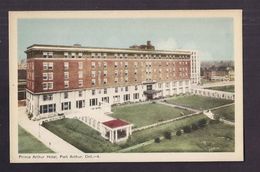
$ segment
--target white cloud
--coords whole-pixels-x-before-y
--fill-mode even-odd
[[[169,38],[166,40],[160,40],[156,43],[155,44],[156,49],[161,50],[173,50],[177,49],[178,46],[176,40],[173,39],[173,38]]]

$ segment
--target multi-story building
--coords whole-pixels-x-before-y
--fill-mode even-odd
[[[87,114],[97,115],[97,113],[110,113],[110,105],[131,102],[137,102],[189,92],[191,82],[192,58],[196,56],[191,51],[170,51],[156,50],[148,40],[147,45],[135,46],[128,48],[107,48],[83,47],[80,45],[69,46],[47,45],[33,45],[27,48],[26,52],[27,54],[27,112],[31,114],[35,120],[63,114],[67,115],[80,112]],[[109,121],[96,120],[108,126]],[[114,121],[116,126],[120,124],[127,124],[119,121]],[[111,133],[109,137],[117,135]],[[129,127],[126,131],[132,131]]]
[[[200,65],[200,61],[198,53],[198,51],[196,51],[192,50],[191,53],[192,53],[191,56],[191,83],[192,85],[196,85],[201,83]]]

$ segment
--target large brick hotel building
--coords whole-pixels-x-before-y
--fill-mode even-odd
[[[83,47],[78,44],[71,46],[47,45],[33,45],[27,48],[27,112],[33,115],[33,119],[38,119],[47,118],[63,114],[67,115],[75,113],[82,112],[89,114],[105,113],[109,113],[112,104],[119,104],[129,102],[136,102],[178,94],[189,92],[192,83],[198,83],[198,71],[195,65],[198,64],[197,56],[196,52],[190,51],[170,51],[156,50],[154,46],[148,40],[146,45],[135,45],[128,48],[107,48]],[[115,120],[113,126],[123,122]],[[109,122],[96,119],[106,125]],[[99,126],[91,126],[94,128]]]

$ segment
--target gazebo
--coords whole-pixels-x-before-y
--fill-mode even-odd
[[[123,142],[121,141],[126,141],[128,138],[132,133],[132,124],[129,124],[128,122],[118,119],[112,119],[114,120],[107,121],[102,123],[104,127],[104,131],[100,134],[105,138],[107,139],[111,142],[114,143]]]

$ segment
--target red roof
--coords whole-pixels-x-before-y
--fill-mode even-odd
[[[110,128],[115,128],[125,126],[130,124],[126,122],[119,119],[113,119],[115,120],[112,120],[108,121],[102,123]]]

